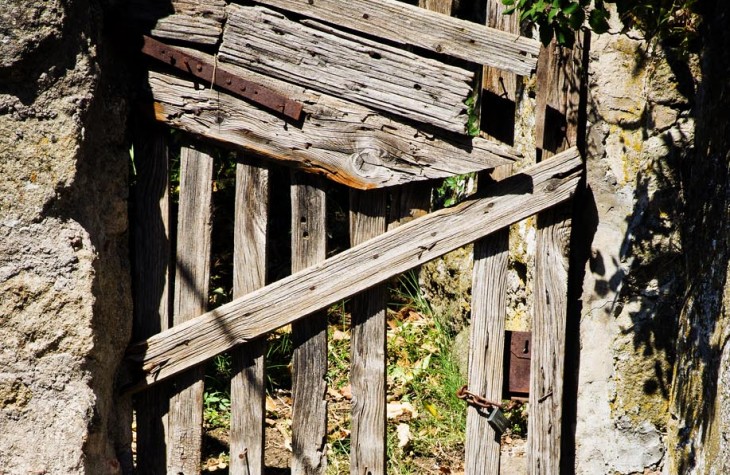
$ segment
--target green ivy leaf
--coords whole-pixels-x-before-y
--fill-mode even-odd
[[[545,46],[549,45],[554,35],[554,29],[552,25],[547,23],[545,24],[541,24],[539,30],[539,34],[541,42]]]
[[[605,10],[594,9],[590,13],[588,22],[590,26],[593,31],[599,34],[604,33],[609,29],[608,19],[610,14]]]
[[[579,8],[570,15],[569,20],[570,27],[574,30],[580,29],[583,24],[585,20],[585,10]]]
[[[563,13],[567,16],[573,15],[576,11],[580,9],[580,4],[576,2],[571,2],[567,7],[563,8]]]
[[[574,30],[564,24],[562,25],[558,25],[555,30],[556,41],[560,45],[571,49],[574,44],[575,40],[575,35]]]

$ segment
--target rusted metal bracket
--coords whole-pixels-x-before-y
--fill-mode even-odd
[[[507,331],[505,335],[505,359],[504,363],[505,371],[504,398],[519,399],[527,398],[529,394],[530,380],[531,342],[531,333],[527,332]]]
[[[218,66],[194,57],[175,47],[166,44],[148,36],[144,35],[144,41],[142,52],[147,55],[214,85],[220,88],[247,99],[259,105],[295,120],[299,120],[302,112],[302,104],[268,88],[235,75]]]

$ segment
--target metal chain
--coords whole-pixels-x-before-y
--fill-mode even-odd
[[[472,392],[467,389],[467,385],[463,385],[460,389],[456,391],[456,396],[461,399],[466,401],[466,403],[476,407],[488,409],[497,408],[504,410],[510,410],[521,404],[517,401],[511,401],[509,404],[505,405],[499,402],[487,399]]]

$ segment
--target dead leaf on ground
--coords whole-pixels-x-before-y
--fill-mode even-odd
[[[338,341],[347,340],[351,339],[349,333],[339,330],[338,331],[337,329],[333,331],[331,338],[334,341]]]
[[[352,389],[350,383],[339,390],[339,392],[345,399],[350,400],[352,399]]]
[[[387,419],[396,419],[402,416],[408,416],[409,418],[413,418],[417,417],[417,412],[412,405],[408,402],[392,402],[387,404]]]
[[[411,439],[411,434],[409,424],[401,423],[397,426],[396,430],[398,441],[398,447],[402,449],[410,443]]]

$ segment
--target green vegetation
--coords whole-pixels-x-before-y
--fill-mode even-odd
[[[571,46],[575,40],[575,32],[584,25],[587,19],[588,26],[596,33],[602,33],[608,30],[610,14],[607,4],[615,4],[620,19],[626,27],[636,27],[642,31],[650,38],[655,38],[675,47],[679,47],[686,50],[692,48],[697,37],[700,17],[697,11],[698,1],[693,0],[508,0],[501,1],[509,7],[506,14],[519,13],[521,21],[525,27],[539,26],[540,40],[547,45],[554,37],[560,45]]]
[[[438,188],[434,188],[433,201],[433,205],[435,209],[450,207],[462,202],[470,193],[475,181],[476,173],[470,173],[462,175],[452,176],[443,180]]]

